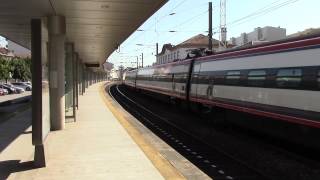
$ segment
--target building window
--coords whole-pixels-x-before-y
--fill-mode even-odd
[[[251,70],[253,71],[249,71],[248,76],[248,85],[251,86],[263,86],[265,82],[266,76],[266,71],[264,70]]]
[[[174,61],[176,58],[176,52],[174,52]]]
[[[179,59],[179,51],[177,51],[177,59]]]
[[[281,88],[295,88],[299,87],[302,79],[302,69],[297,68],[294,68],[290,69],[282,69],[278,70],[277,76],[276,79],[277,86]]]
[[[226,84],[232,85],[236,85],[239,84],[240,78],[240,71],[228,71],[225,77],[226,81]]]

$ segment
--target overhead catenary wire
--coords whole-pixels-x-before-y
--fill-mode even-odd
[[[159,31],[153,26],[159,25],[159,21],[165,19],[163,18],[169,17],[172,12],[182,5],[187,2],[187,0],[183,0],[179,3],[173,8],[165,13],[165,15],[159,17],[155,17],[155,20],[153,20],[157,22],[153,23],[152,23],[148,26],[141,29],[140,34],[139,34],[133,39],[123,47],[121,48],[123,49],[128,46],[134,43],[137,39],[141,38],[144,33],[142,32],[152,32],[152,31],[157,33],[162,32],[160,33],[166,32],[166,30],[160,31]],[[189,8],[185,8],[183,9],[179,9],[179,12],[175,12],[175,14],[179,14],[190,13],[190,9]],[[207,3],[203,3],[199,5],[198,4],[197,9],[199,9],[199,7],[206,7],[207,5]],[[167,32],[171,30],[173,29],[168,29]],[[154,40],[156,38],[153,38],[153,42]]]
[[[155,24],[152,24],[152,23],[147,27],[143,29],[146,29],[142,31],[142,32],[151,28],[153,29],[155,29],[151,27],[155,26],[156,29],[156,24],[158,23],[157,21],[161,20],[166,17],[176,9],[186,2],[188,0],[182,0],[182,1],[169,11],[167,12],[169,13],[164,13],[166,14],[160,17],[155,16]],[[140,33],[142,34],[138,35],[128,43],[123,48],[127,46],[132,44],[136,40],[141,37],[143,37],[141,36],[145,33]]]
[[[234,26],[239,25],[246,22],[264,15],[276,10],[280,8],[296,2],[300,0],[287,0],[283,2],[280,2],[284,0],[278,0],[271,3],[264,7],[259,9],[248,15],[234,21],[228,23],[229,27],[230,25]],[[164,43],[175,36],[177,36],[177,33],[181,32],[185,32],[183,31],[176,30],[176,33],[165,40],[164,39]],[[179,25],[172,27],[174,28],[178,27],[186,23],[184,22],[180,24],[177,24]],[[185,22],[187,22],[191,20],[196,17],[192,17]],[[220,27],[215,27],[212,29],[216,29]],[[189,31],[184,31],[187,32]]]
[[[272,12],[281,8],[287,6],[296,2],[300,0],[276,0],[259,9],[252,12],[245,16],[235,20],[226,23],[228,28],[240,25],[248,22]],[[195,19],[195,18],[201,14],[202,13],[200,13],[180,23],[175,25],[169,29],[167,30],[159,30],[151,27],[156,25],[152,23],[149,27],[150,27],[156,31],[158,31],[155,33],[163,33],[168,34],[170,30],[172,34],[173,32],[174,34],[164,40],[160,40],[164,43],[170,39],[174,37],[180,36],[179,34],[187,32],[198,32],[198,31],[183,29],[182,28],[185,24],[189,23]],[[172,12],[182,6],[186,1],[187,0],[183,0],[178,3],[169,11],[167,12]],[[141,38],[145,33],[141,33],[138,37],[136,37],[132,40],[130,40],[130,44],[134,43],[137,39]],[[154,30],[149,30],[149,28],[144,28],[142,29],[147,32],[151,32]],[[156,38],[158,38],[158,36],[154,38],[152,38],[152,40],[147,44],[153,43]],[[219,28],[218,26],[213,28],[215,31]],[[168,16],[169,15],[165,15],[160,18],[164,18]],[[178,14],[185,13],[179,11]],[[199,30],[199,32],[205,32],[206,31]],[[165,24],[165,21],[161,22]],[[204,13],[208,12],[209,11],[205,11]],[[159,22],[155,22],[158,23],[159,26]]]
[[[271,12],[288,5],[296,2],[300,0],[287,0],[283,2],[280,1],[282,1],[283,0],[278,0],[250,14],[238,19],[228,23],[227,22],[227,26],[230,27],[232,25],[238,25],[250,21],[247,19],[254,19],[258,17],[260,17]],[[280,4],[277,2],[281,2]]]
[[[185,21],[184,21],[181,23],[177,25],[172,27],[171,29],[176,29],[174,28],[180,27],[180,28],[184,26],[181,26],[185,24],[193,21],[197,19],[195,18],[197,18],[204,14],[208,12],[208,10],[205,11],[200,13],[190,18]],[[179,30],[176,30],[175,34],[164,40],[164,42],[168,40],[169,39],[171,39],[174,35],[175,37],[178,32],[179,34]]]

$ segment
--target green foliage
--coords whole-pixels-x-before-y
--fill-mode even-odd
[[[16,58],[10,59],[8,60],[1,57],[0,58],[0,80],[7,80],[11,78],[16,79],[14,80],[19,80],[24,81],[31,80],[31,59],[29,58],[24,58],[26,59],[20,58]]]
[[[10,67],[9,61],[5,60],[4,58],[0,57],[0,79],[5,80],[9,79],[10,77],[11,65]]]

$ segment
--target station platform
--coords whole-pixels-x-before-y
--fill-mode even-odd
[[[27,91],[19,94],[9,94],[4,96],[0,96],[0,107],[1,105],[2,104],[8,104],[16,101],[20,101],[27,98],[31,96],[31,91]]]
[[[89,87],[84,96],[79,96],[79,109],[77,112],[77,122],[67,123],[64,130],[50,132],[46,140],[45,148],[47,165],[45,168],[34,168],[32,164],[34,149],[31,142],[31,109],[26,110],[0,125],[0,179],[37,179],[41,180],[74,179],[148,179],[156,180],[159,179],[186,179],[168,162],[134,130],[129,124],[119,121],[121,115],[117,114],[116,109],[110,102],[112,99],[104,94],[103,83],[98,83]]]

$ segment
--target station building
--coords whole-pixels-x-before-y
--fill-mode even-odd
[[[156,54],[156,61],[155,65],[163,64],[181,60],[187,58],[188,54],[191,51],[195,49],[208,49],[208,44],[209,40],[208,36],[206,36],[202,34],[199,34],[177,45],[168,44],[164,44],[161,51],[157,56]],[[212,40],[213,44],[213,49],[214,51],[218,50],[219,45],[219,41],[215,39]]]

